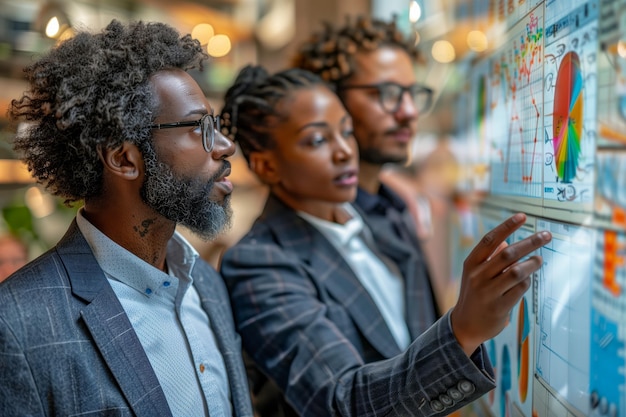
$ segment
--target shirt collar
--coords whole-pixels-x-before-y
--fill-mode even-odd
[[[303,212],[297,212],[298,215],[310,223],[323,233],[328,239],[344,246],[348,244],[350,240],[361,233],[364,227],[363,220],[350,204],[347,203],[342,206],[351,215],[351,219],[344,224],[340,224],[322,219]]]
[[[355,203],[367,214],[385,214],[388,208],[393,208],[398,211],[403,212],[406,208],[406,204],[399,196],[386,185],[381,183],[377,194],[370,194],[359,186]]]
[[[176,231],[168,243],[166,259],[170,274],[164,272],[141,259],[112,240],[93,225],[82,215],[82,207],[78,212],[76,218],[78,226],[91,248],[98,263],[107,276],[123,283],[149,297],[165,292],[176,294],[180,280],[182,290],[189,287],[192,283],[191,272],[195,263],[199,256],[198,252]]]

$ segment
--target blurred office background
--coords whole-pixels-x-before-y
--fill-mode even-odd
[[[182,33],[190,33],[204,43],[211,58],[206,71],[195,75],[214,107],[221,108],[221,97],[241,67],[249,63],[259,63],[274,71],[287,66],[299,43],[326,22],[340,23],[350,16],[365,15],[384,18],[396,16],[399,25],[424,51],[424,63],[418,70],[421,78],[438,92],[434,110],[420,119],[420,135],[424,139],[416,141],[415,162],[439,148],[439,158],[447,160],[445,164],[434,164],[433,169],[446,171],[446,176],[432,175],[431,191],[448,193],[449,184],[443,184],[457,173],[448,170],[453,160],[447,149],[440,149],[440,141],[454,131],[454,118],[450,104],[462,77],[462,69],[455,65],[463,55],[471,52],[466,40],[467,30],[457,19],[459,5],[452,1],[391,0],[210,0],[168,1],[164,0],[0,0],[0,168],[0,232],[11,231],[30,243],[31,258],[46,250],[58,240],[78,207],[68,208],[33,182],[28,173],[12,152],[11,140],[17,126],[11,126],[5,116],[10,100],[20,96],[26,87],[21,70],[38,55],[74,33],[75,28],[101,29],[112,19],[162,21],[175,26]],[[249,173],[240,156],[234,158],[232,180],[237,185],[233,201],[235,211],[235,227],[218,242],[206,243],[192,240],[205,258],[217,264],[222,249],[240,237],[261,208],[265,191]],[[398,173],[401,186],[419,187],[417,182],[412,183],[414,170]],[[437,40],[444,40],[437,49],[432,47]],[[432,225],[425,219],[426,230]]]

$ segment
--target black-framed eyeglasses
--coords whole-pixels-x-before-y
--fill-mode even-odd
[[[377,90],[379,102],[384,111],[391,113],[396,113],[399,109],[404,95],[407,91],[412,98],[418,112],[424,112],[431,107],[434,91],[428,87],[418,84],[413,84],[408,86],[404,86],[394,82],[382,82],[384,83],[361,85],[348,85],[340,86],[338,90],[359,89],[373,89]]]
[[[216,131],[220,131],[220,116],[212,113],[203,115],[200,120],[192,121],[186,121],[167,123],[154,124],[150,126],[153,129],[163,129],[181,127],[187,127],[196,126],[200,127],[201,131],[202,142],[204,150],[208,153],[212,152],[214,147]]]

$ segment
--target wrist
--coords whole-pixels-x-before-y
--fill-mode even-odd
[[[452,332],[457,342],[468,357],[471,357],[472,355],[478,348],[483,342],[479,340],[471,333],[473,332],[467,330],[463,325],[458,322],[463,320],[458,318],[455,309],[452,309],[450,316],[450,323]]]

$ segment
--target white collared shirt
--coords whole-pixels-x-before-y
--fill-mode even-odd
[[[77,215],[78,226],[87,241],[126,313],[145,351],[159,381],[174,416],[220,416],[233,415],[228,380],[223,358],[219,350],[206,313],[201,307],[199,296],[193,285],[191,273],[199,254],[177,231],[169,242],[166,257],[169,273],[165,273],[139,258],[110,239],[83,217],[81,208]]]
[[[303,212],[297,214],[318,229],[338,250],[349,265],[361,283],[373,299],[398,345],[401,349],[405,349],[411,341],[405,317],[405,307],[404,284],[397,267],[383,261],[375,254],[367,243],[373,244],[373,239],[371,233],[358,213],[350,204],[346,203],[343,207],[351,216],[350,220],[343,225],[321,219]]]

